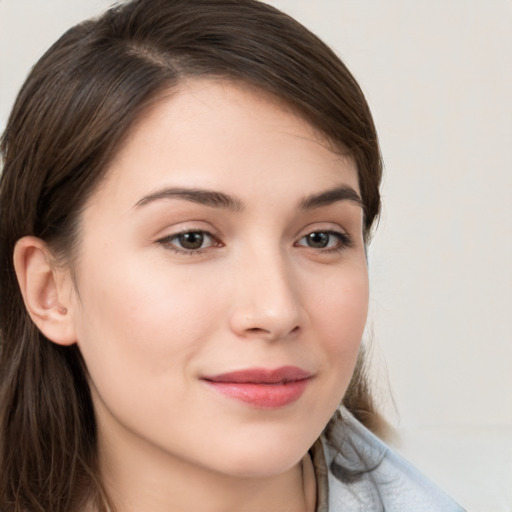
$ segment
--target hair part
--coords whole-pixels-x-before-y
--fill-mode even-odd
[[[216,77],[243,82],[276,96],[322,133],[334,147],[353,158],[357,165],[360,190],[364,208],[364,235],[367,242],[380,207],[381,158],[375,128],[364,95],[346,67],[326,45],[296,21],[268,5],[254,0],[135,0],[113,8],[99,18],[79,24],[64,34],[36,64],[18,95],[0,144],[4,169],[0,184],[0,261],[3,270],[0,283],[0,467],[0,509],[4,512],[40,511],[67,512],[81,509],[86,500],[94,500],[100,512],[108,509],[98,473],[96,427],[85,367],[78,348],[54,345],[37,330],[24,307],[11,259],[16,241],[27,234],[42,238],[63,261],[73,261],[80,236],[80,215],[86,203],[102,181],[109,163],[132,126],[163,93],[174,90],[185,78]],[[363,422],[377,430],[376,414],[360,363],[343,403]]]

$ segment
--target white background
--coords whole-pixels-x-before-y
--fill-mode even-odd
[[[385,166],[383,218],[369,252],[372,292],[370,320],[380,394],[392,422],[397,426],[396,446],[471,512],[512,512],[512,194],[512,0],[268,0],[304,23],[335,49],[361,83],[374,114],[380,136]],[[31,65],[66,28],[83,18],[102,11],[112,2],[104,0],[0,0],[0,131],[4,126],[15,95]],[[397,414],[390,401],[387,380],[396,404]]]

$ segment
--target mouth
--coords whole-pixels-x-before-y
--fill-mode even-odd
[[[244,402],[258,408],[267,409],[274,409],[283,407],[297,401],[305,391],[313,376],[310,372],[294,366],[286,366],[275,369],[254,368],[211,376],[201,377],[203,381],[218,393],[233,399]]]

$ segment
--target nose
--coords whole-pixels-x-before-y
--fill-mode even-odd
[[[239,269],[235,274],[235,292],[232,298],[233,307],[230,319],[231,329],[239,336],[249,338],[257,338],[271,341],[286,338],[297,333],[302,328],[305,317],[305,313],[301,303],[299,291],[299,283],[294,278],[291,266],[281,256],[271,255],[265,256],[260,254],[259,257],[244,258],[245,264],[238,265]]]

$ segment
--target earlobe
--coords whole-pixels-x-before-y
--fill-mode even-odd
[[[14,266],[20,288],[27,310],[33,321],[42,333],[50,340],[61,345],[70,345],[76,342],[76,338],[71,305],[72,289],[72,284],[69,272],[56,266],[53,262],[52,253],[46,244],[39,238],[28,236],[19,240],[16,244],[14,252]]]

